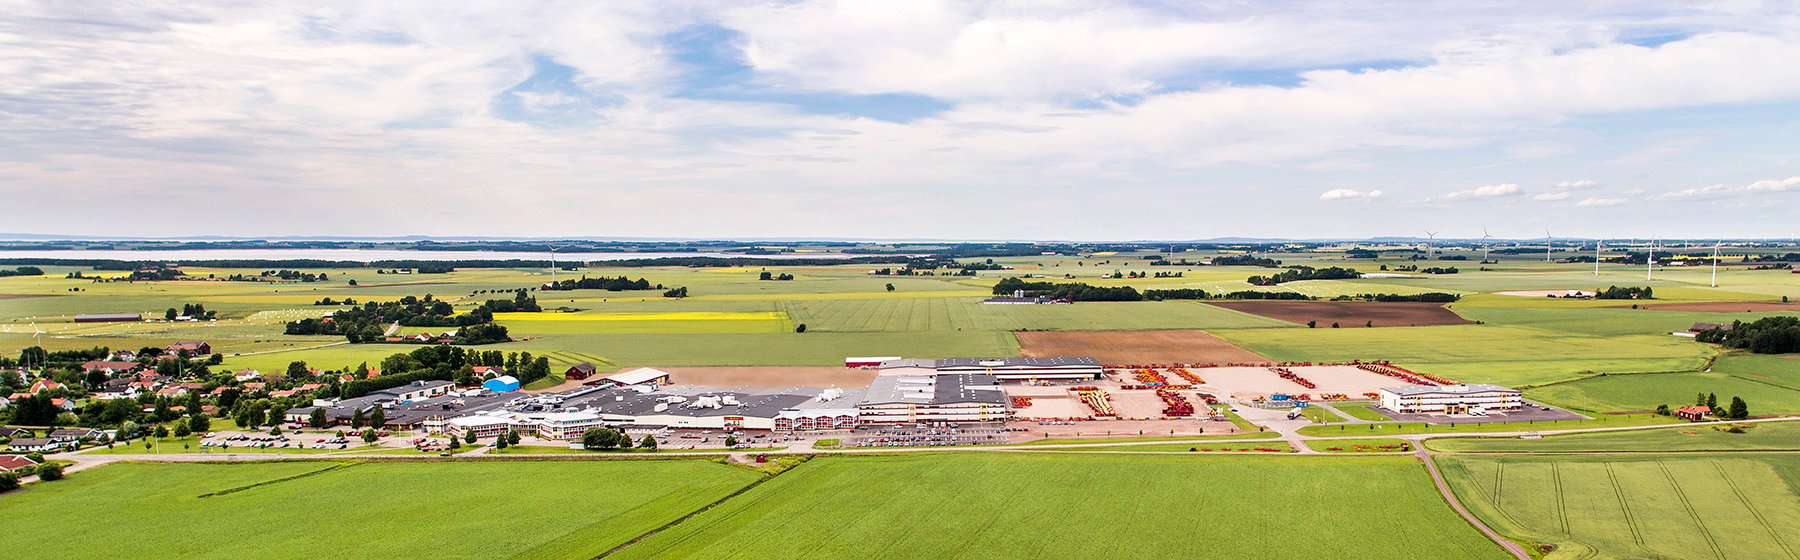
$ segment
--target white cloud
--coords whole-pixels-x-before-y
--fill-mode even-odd
[[[1366,191],[1359,191],[1351,189],[1341,188],[1329,190],[1321,194],[1319,198],[1322,200],[1352,200],[1357,199],[1366,200],[1379,198],[1385,195],[1382,190],[1377,189]]]
[[[1494,11],[1426,1],[1404,6],[1334,2],[1141,5],[1111,1],[669,3],[645,1],[544,4],[523,1],[450,10],[431,3],[18,3],[0,25],[0,186],[0,221],[8,229],[60,231],[71,212],[173,213],[205,203],[219,209],[217,220],[139,222],[127,233],[457,233],[494,214],[522,217],[491,225],[491,235],[879,235],[891,231],[848,210],[879,209],[933,217],[918,226],[950,235],[1044,235],[1030,219],[965,221],[942,209],[1031,198],[1075,212],[1112,188],[1161,197],[1183,184],[1217,204],[1414,197],[1404,186],[1364,192],[1336,185],[1445,184],[1431,165],[1447,161],[1469,168],[1506,164],[1504,155],[1541,157],[1544,177],[1576,177],[1602,157],[1579,147],[1606,145],[1609,130],[1666,127],[1663,111],[1756,102],[1778,115],[1800,103],[1800,23],[1792,14],[1749,3],[1658,8],[1526,5]],[[571,67],[578,87],[618,101],[591,108],[595,118],[545,127],[501,119],[494,98],[531,77],[537,55]],[[950,108],[897,124],[808,105],[873,92],[936,97]],[[752,70],[698,75],[667,37],[711,24],[735,30],[721,49]],[[585,101],[550,88],[514,94],[526,109],[588,108]],[[1689,180],[1694,166],[1659,158],[1632,165],[1635,173]],[[1094,223],[1133,238],[1185,231],[1170,225]],[[709,98],[689,90],[711,81],[774,95]],[[675,197],[693,202],[683,221],[657,211],[617,213],[617,207],[655,208]],[[1481,200],[1529,194],[1508,183],[1443,198]],[[1765,164],[1772,150],[1751,144],[1739,157],[1711,165]],[[603,212],[618,216],[593,230],[569,232],[571,218]],[[1245,215],[1220,219],[1220,228],[1258,228],[1283,227]],[[1444,219],[1471,219],[1502,205],[1461,204]],[[1688,37],[1649,48],[1621,40],[1674,34]],[[1746,185],[1746,192],[1792,191],[1792,182]],[[1595,188],[1574,180],[1537,196]],[[272,213],[315,216],[290,223],[260,219]],[[1179,215],[1194,208],[1173,201],[1161,209]]]
[[[1572,194],[1568,192],[1548,192],[1531,196],[1534,201],[1558,201],[1570,198]]]
[[[1746,185],[1733,187],[1722,183],[1708,186],[1661,193],[1649,196],[1653,200],[1675,200],[1708,199],[1759,193],[1784,192],[1800,185],[1800,175],[1784,179],[1773,179],[1756,181]]]
[[[1556,190],[1564,191],[1585,190],[1599,188],[1602,183],[1592,180],[1578,180],[1574,181],[1568,181],[1556,183],[1552,188]]]
[[[1621,205],[1626,202],[1626,199],[1620,198],[1607,198],[1590,197],[1574,204],[1579,207],[1605,207]]]
[[[1508,197],[1523,194],[1522,188],[1518,184],[1506,183],[1478,187],[1474,189],[1453,192],[1445,195],[1441,198],[1448,200],[1459,200]]]
[[[1783,192],[1795,187],[1800,186],[1800,175],[1779,180],[1763,180],[1755,182],[1745,186],[1743,190],[1754,192]]]

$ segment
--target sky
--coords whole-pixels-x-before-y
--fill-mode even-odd
[[[1800,5],[1790,1],[1650,2],[1033,1],[713,2],[22,2],[0,3],[0,232],[64,235],[384,235],[739,238],[776,237],[1098,240],[1386,236],[1495,237],[1798,237],[1800,226]]]

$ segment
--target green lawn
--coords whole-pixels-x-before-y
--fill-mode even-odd
[[[1137,442],[1188,441],[1245,439],[1266,439],[1278,437],[1276,434],[1252,432],[1245,433],[1196,435],[1105,437],[1080,438],[1076,437],[1060,437],[1040,439],[1018,444],[1029,446]]]
[[[1505,558],[1505,554],[1455,515],[1445,504],[1414,457],[1342,457],[1175,455],[933,453],[862,457],[825,456],[809,462],[711,510],[625,549],[618,558],[1212,558],[1403,558],[1429,549],[1433,558]]]
[[[1136,302],[1086,302],[1069,305],[982,305],[977,298],[885,299],[872,299],[786,302],[785,309],[792,321],[823,332],[908,332],[1052,330],[1119,330],[1271,327],[1292,326],[1284,322],[1190,301]]]
[[[1073,452],[1248,452],[1291,453],[1296,451],[1289,443],[1283,441],[1233,442],[1228,440],[1218,442],[1174,444],[1129,445],[1070,448],[1059,450]]]
[[[704,461],[631,461],[431,463],[368,463],[333,469],[330,461],[239,464],[118,464],[76,473],[62,481],[37,485],[0,499],[0,549],[15,558],[473,558],[589,558],[744,486],[758,476],[751,471]],[[54,539],[44,533],[46,527],[56,527]]]
[[[1519,541],[1555,544],[1558,548],[1548,559],[1603,558],[1795,558],[1800,548],[1800,457],[1783,455],[1514,456],[1439,456],[1438,463],[1461,501],[1494,529]]]
[[[1306,440],[1305,445],[1315,451],[1325,453],[1362,453],[1373,452],[1377,453],[1406,451],[1406,449],[1383,449],[1382,446],[1398,446],[1405,445],[1410,447],[1411,443],[1401,439],[1377,438],[1363,439],[1329,440]]]
[[[1780,356],[1728,355],[1717,360],[1711,372],[1603,376],[1534,388],[1527,391],[1527,397],[1590,411],[1651,410],[1661,403],[1676,407],[1693,403],[1698,392],[1716,394],[1723,404],[1733,396],[1741,396],[1749,403],[1753,414],[1800,414],[1800,359]]]
[[[1358,419],[1376,422],[1382,422],[1391,421],[1391,418],[1371,409],[1375,403],[1351,403],[1337,404],[1333,403],[1332,406],[1347,415]]]
[[[1646,413],[1642,414],[1605,415],[1586,420],[1561,420],[1534,422],[1487,422],[1475,424],[1436,425],[1419,422],[1392,422],[1357,424],[1319,425],[1302,427],[1297,432],[1303,435],[1318,437],[1387,435],[1476,432],[1527,432],[1612,427],[1639,426],[1679,423],[1679,419]]]
[[[1531,440],[1515,438],[1438,438],[1427,440],[1426,445],[1434,450],[1458,452],[1579,452],[1642,451],[1737,451],[1760,450],[1800,450],[1800,421],[1764,422],[1741,424],[1744,433],[1728,433],[1722,425],[1684,425],[1664,429],[1556,435]]]
[[[1687,371],[1697,369],[1715,349],[1688,339],[1661,334],[1606,336],[1569,334],[1530,328],[1491,324],[1367,329],[1241,329],[1213,331],[1220,337],[1277,360],[1315,362],[1381,358],[1421,371],[1466,381],[1516,385],[1563,380],[1599,372]]]

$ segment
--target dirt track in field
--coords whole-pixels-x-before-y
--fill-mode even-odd
[[[43,297],[57,297],[62,294],[0,294],[0,300],[13,299],[37,298]]]
[[[655,368],[670,373],[675,384],[727,387],[736,387],[740,386],[774,388],[802,386],[823,387],[866,387],[876,374],[874,369],[853,369],[836,366],[725,366],[721,367],[659,367]]]
[[[1265,357],[1216,337],[1202,330],[1155,330],[1151,331],[1031,331],[1014,333],[1022,348],[1022,355],[1029,357],[1091,356],[1104,364],[1191,363],[1234,363],[1271,361]]]
[[[1657,310],[1726,313],[1751,312],[1800,312],[1800,305],[1789,303],[1767,302],[1681,302],[1679,303],[1660,303],[1638,304],[1642,308]],[[1630,305],[1619,305],[1611,307],[1630,307]]]
[[[1335,322],[1344,328],[1360,328],[1371,323],[1377,327],[1451,325],[1474,323],[1448,310],[1442,303],[1410,302],[1341,302],[1319,301],[1245,301],[1209,303],[1216,306],[1299,324],[1316,321],[1319,328],[1326,328]]]

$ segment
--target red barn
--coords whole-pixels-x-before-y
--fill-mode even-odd
[[[1700,421],[1713,412],[1708,406],[1699,405],[1701,406],[1684,406],[1677,409],[1672,413],[1676,417],[1692,421]]]

